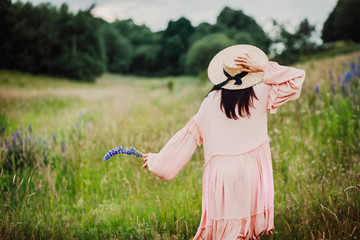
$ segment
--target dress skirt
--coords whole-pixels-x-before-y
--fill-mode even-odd
[[[271,154],[268,140],[255,149],[244,154],[232,156],[214,156],[206,163],[203,178],[202,216],[200,226],[194,238],[195,240],[204,239],[210,240],[239,239],[257,239],[262,235],[266,234],[271,235],[274,230],[274,194]]]

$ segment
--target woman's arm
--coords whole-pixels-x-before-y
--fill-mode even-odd
[[[269,61],[265,64],[261,64],[253,61],[248,57],[240,57],[237,59],[235,59],[236,65],[246,67],[243,71],[252,72],[264,72],[264,83],[270,86],[269,93],[267,108],[271,113],[275,113],[277,108],[278,107],[287,102],[297,99],[300,95],[302,87],[305,77],[305,71],[297,68],[279,65],[277,62]]]
[[[202,141],[201,134],[195,120],[197,115],[195,115],[189,122],[172,137],[162,149],[159,153],[155,154],[150,153],[148,154],[144,154],[143,157],[144,163],[143,168],[147,167],[152,173],[161,178],[168,181],[173,179],[176,175],[184,166],[190,159],[198,145],[201,145]]]

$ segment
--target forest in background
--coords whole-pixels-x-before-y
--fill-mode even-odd
[[[92,81],[105,72],[152,76],[177,75],[190,74],[195,75],[204,71],[210,60],[219,50],[234,44],[249,44],[257,46],[269,54],[275,44],[284,46],[282,52],[273,51],[272,57],[282,64],[296,63],[301,57],[327,50],[329,45],[317,45],[312,36],[316,28],[305,19],[300,23],[294,33],[290,32],[281,24],[274,22],[276,35],[271,38],[253,18],[244,14],[242,10],[237,10],[226,7],[221,11],[214,25],[205,22],[195,26],[185,17],[169,21],[166,29],[158,32],[153,32],[145,25],[137,25],[131,19],[125,20],[120,20],[110,23],[100,18],[94,17],[91,12],[95,5],[75,13],[71,12],[66,4],[56,7],[47,2],[35,6],[30,3],[15,2],[4,0],[0,4],[0,68],[47,75],[60,76],[83,81]],[[342,40],[359,43],[360,1],[354,0],[339,0],[336,6],[325,23],[322,33],[322,39],[324,43]]]

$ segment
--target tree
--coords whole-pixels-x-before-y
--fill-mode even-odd
[[[325,22],[323,27],[322,34],[322,40],[325,42],[331,42],[341,40],[360,42],[360,0],[338,0],[337,4]]]
[[[205,37],[196,41],[191,47],[188,52],[186,58],[186,64],[187,72],[191,74],[197,74],[206,69],[211,59],[221,50],[227,47],[235,44],[235,42],[229,39],[225,34],[221,33],[215,33],[217,34],[212,34]]]
[[[184,59],[189,47],[189,39],[191,35],[194,31],[194,28],[189,20],[183,17],[177,20],[169,22],[166,30],[162,34],[162,41],[161,39],[162,49],[161,54],[162,64],[167,74],[179,74],[184,72],[185,68],[185,64]]]
[[[107,71],[115,73],[128,73],[129,71],[131,60],[133,56],[133,48],[129,40],[121,35],[113,25],[109,24],[104,24],[102,31],[102,35],[104,39],[104,42],[106,50],[106,59]]]
[[[275,38],[274,42],[277,43],[283,44],[284,49],[281,53],[276,55],[276,60],[283,64],[288,64],[293,63],[299,60],[301,56],[302,56],[314,53],[317,51],[317,45],[311,39],[312,35],[315,30],[315,26],[311,25],[306,18],[298,24],[299,25],[294,33],[289,32],[284,26],[279,24],[275,23],[276,27],[280,28],[279,35]]]
[[[160,38],[159,34],[152,32],[147,26],[143,25],[137,25],[130,19],[126,20],[119,20],[115,21],[112,25],[116,28],[119,33],[121,37],[126,39],[130,42],[132,51],[131,58],[128,63],[130,64],[129,69],[129,73],[142,74],[147,74],[157,72],[161,68],[160,63],[160,59],[159,55],[161,50],[160,42]]]
[[[270,38],[267,36],[263,30],[256,22],[253,18],[246,15],[240,10],[235,10],[228,7],[225,7],[221,12],[217,18],[217,22],[216,23],[218,31],[224,32],[229,38],[234,40],[237,44],[251,44],[256,46],[263,50],[264,52],[268,53],[271,42]]]
[[[74,79],[86,81],[92,81],[105,71],[105,57],[103,43],[99,33],[99,29],[102,22],[91,15],[92,6],[88,9],[74,14],[69,12],[67,5],[63,4],[59,9],[48,3],[44,3],[34,6],[30,3],[17,2],[13,4],[8,1],[2,3],[0,12],[2,22],[3,30],[0,34],[6,34],[5,39],[0,40],[1,67],[23,71],[38,74],[45,74],[69,77]]]

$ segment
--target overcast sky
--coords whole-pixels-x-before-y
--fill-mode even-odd
[[[253,17],[257,22],[266,28],[267,23],[272,19],[291,25],[299,23],[302,19],[307,18],[311,24],[316,25],[320,31],[323,23],[336,4],[337,0],[116,0],[34,0],[30,0],[33,4],[37,4],[41,2],[49,2],[57,6],[64,2],[68,4],[71,10],[75,11],[88,8],[94,2],[96,6],[92,13],[96,16],[101,17],[110,22],[116,19],[133,19],[136,24],[145,24],[154,31],[164,30],[169,20],[175,20],[182,16],[184,16],[190,20],[194,26],[202,22],[215,23],[217,16],[224,7],[228,6],[234,9],[241,9],[246,14]]]

